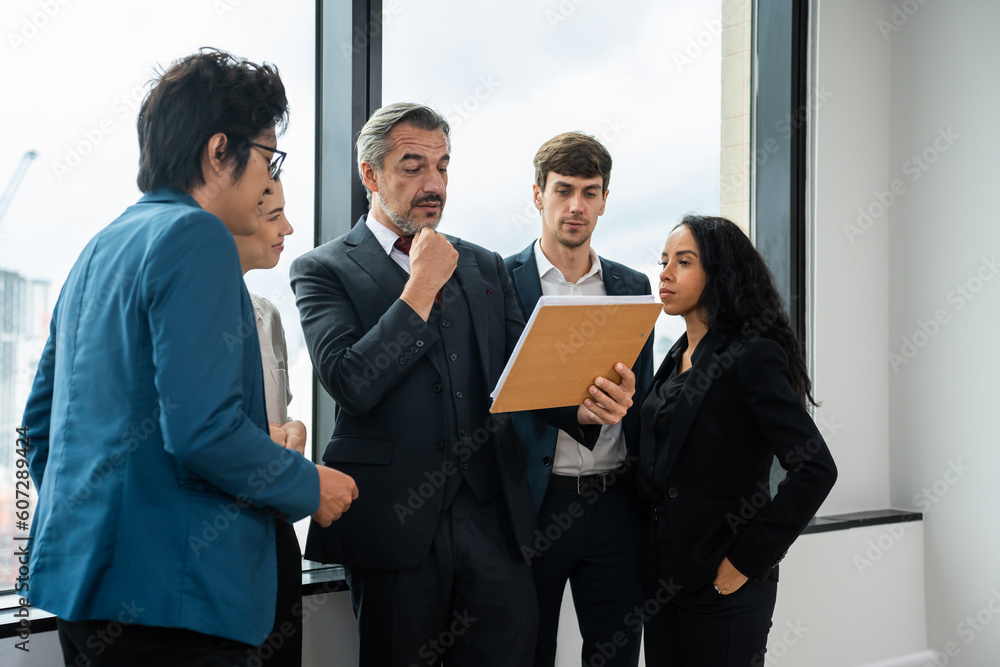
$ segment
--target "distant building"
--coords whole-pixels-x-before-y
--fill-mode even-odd
[[[31,280],[13,272],[0,270],[0,510],[5,518],[0,524],[0,543],[11,546],[15,524],[9,518],[14,516],[15,492],[14,485],[16,428],[21,424],[22,413],[47,336],[50,313],[48,307],[49,281]],[[12,549],[4,549],[0,556],[0,590],[9,588],[15,579],[16,565]]]

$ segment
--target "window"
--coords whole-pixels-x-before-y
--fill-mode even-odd
[[[153,13],[146,5],[122,0],[102,0],[79,5],[21,0],[5,6],[8,18],[7,48],[12,51],[11,66],[6,68],[9,89],[20,91],[16,104],[5,106],[6,148],[0,160],[0,192],[22,164],[20,187],[5,194],[10,204],[0,221],[0,466],[0,544],[11,546],[13,534],[24,534],[14,525],[14,457],[15,433],[44,341],[52,308],[72,264],[88,240],[141,196],[135,184],[138,159],[135,125],[137,110],[155,70],[204,46],[214,46],[256,62],[267,61],[279,66],[292,110],[288,131],[279,140],[279,147],[289,153],[284,174],[287,216],[295,228],[277,269],[247,274],[248,289],[271,299],[281,312],[289,348],[291,386],[295,398],[288,413],[310,424],[312,407],[312,371],[286,274],[292,258],[313,247],[313,206],[315,63],[315,4],[309,0],[292,0],[278,4],[244,2],[240,0],[179,0]],[[12,588],[16,569],[12,548],[0,549],[0,591]],[[37,150],[37,157],[23,165],[21,157]]]
[[[382,3],[382,102],[411,101],[432,105],[448,117],[452,128],[452,159],[449,169],[448,203],[439,230],[459,236],[508,256],[521,250],[539,236],[540,218],[532,203],[533,158],[541,143],[561,132],[579,129],[597,137],[608,147],[614,161],[608,204],[593,237],[594,248],[602,255],[646,273],[655,287],[660,254],[669,231],[687,211],[715,214],[720,210],[720,90],[722,3],[687,2],[676,3],[550,2],[515,0],[501,4],[472,5],[458,0],[436,0],[432,11],[406,3]],[[662,316],[657,325],[657,358],[661,358],[684,329],[681,319]],[[459,25],[485,26],[489,29],[455,29]]]

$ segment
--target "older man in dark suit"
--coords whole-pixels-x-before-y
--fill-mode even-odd
[[[522,330],[523,320],[500,255],[434,231],[445,205],[449,152],[448,123],[438,112],[413,104],[392,104],[371,116],[358,137],[358,171],[369,193],[371,209],[348,234],[307,253],[293,264],[291,274],[306,341],[320,380],[337,403],[336,424],[323,461],[354,476],[361,493],[348,516],[331,531],[312,525],[305,556],[345,564],[359,626],[362,665],[458,664],[522,666],[531,662],[538,613],[530,571],[520,548],[534,539],[535,515],[524,472],[521,448],[506,415],[489,415],[489,396]],[[546,418],[581,442],[595,443],[598,425],[618,422],[631,404],[635,378],[626,368],[620,385],[599,378],[584,406],[546,411]]]

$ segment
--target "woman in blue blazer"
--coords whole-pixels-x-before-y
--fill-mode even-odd
[[[695,666],[700,667],[762,665],[776,597],[777,564],[828,495],[838,473],[829,451],[805,406],[814,403],[805,362],[767,265],[743,232],[727,219],[689,215],[671,232],[662,255],[659,294],[665,313],[684,317],[686,332],[665,357],[643,402],[640,415],[638,488],[651,507],[642,538],[641,555],[646,598],[645,653],[647,666]],[[775,457],[786,473],[772,498],[771,469]]]

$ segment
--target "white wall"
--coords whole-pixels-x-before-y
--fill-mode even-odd
[[[823,429],[840,471],[839,481],[819,514],[827,514],[885,508],[889,503],[889,370],[884,359],[889,337],[888,309],[889,297],[889,231],[884,219],[872,225],[859,236],[850,236],[845,226],[856,224],[858,207],[870,205],[874,190],[886,187],[889,170],[889,45],[875,28],[876,21],[887,12],[888,0],[818,0],[813,7],[811,102],[813,107],[810,176],[813,260],[812,320],[811,324],[815,394],[822,405],[814,415]]]
[[[991,263],[1000,256],[1000,227],[994,200],[998,189],[1000,138],[996,120],[1000,106],[1000,60],[997,49],[1000,3],[986,0],[928,0],[911,15],[896,13],[899,29],[891,32],[890,147],[891,176],[904,182],[907,191],[893,205],[890,216],[890,350],[902,357],[903,337],[915,342],[912,359],[890,374],[891,500],[897,506],[920,506],[926,517],[926,577],[929,647],[942,652],[954,641],[947,664],[959,666],[996,665],[1000,654],[1000,623],[989,623],[1000,609],[1000,533],[993,512],[1000,508],[1000,440],[996,423],[1000,355],[996,343],[1000,324],[1000,267]],[[913,172],[913,155],[926,152],[933,164]],[[967,286],[969,299],[956,290],[959,285]],[[942,324],[930,324],[937,314]]]

